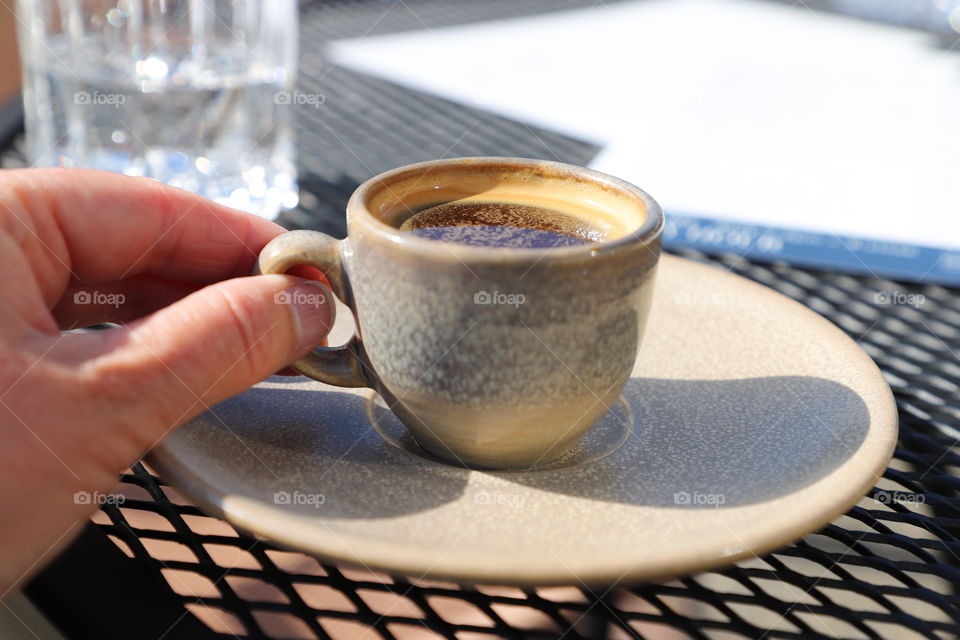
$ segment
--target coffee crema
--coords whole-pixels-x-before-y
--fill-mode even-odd
[[[413,214],[399,226],[400,230],[425,238],[474,246],[516,248],[552,248],[585,244],[603,240],[603,233],[583,220],[557,210],[534,205],[499,201],[478,201],[470,200],[449,202],[429,206]]]

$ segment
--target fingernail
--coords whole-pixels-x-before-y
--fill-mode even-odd
[[[335,307],[333,295],[329,288],[319,282],[306,280],[302,280],[277,294],[278,300],[291,306],[297,326],[298,336],[295,358],[301,357],[325,338],[335,321]]]

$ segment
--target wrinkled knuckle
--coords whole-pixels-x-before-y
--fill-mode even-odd
[[[167,364],[156,355],[158,367],[141,358],[136,354],[151,353],[149,345],[144,345],[133,354],[125,348],[139,346],[141,340],[127,328],[116,328],[109,330],[85,334],[91,341],[89,351],[98,355],[85,360],[76,367],[77,378],[85,387],[89,398],[123,407],[162,404],[159,399],[164,393],[169,372]]]
[[[0,347],[0,395],[10,390],[16,383],[29,369],[32,363],[25,355],[22,350],[4,347]]]
[[[152,368],[134,366],[117,357],[106,356],[92,359],[78,369],[78,380],[85,390],[85,395],[91,403],[99,404],[104,410],[120,408],[127,410],[149,404],[153,394],[144,393],[144,389],[157,388]]]
[[[161,383],[148,368],[131,366],[116,358],[106,357],[93,359],[76,370],[76,379],[84,407],[84,415],[97,417],[96,432],[110,434],[109,442],[102,442],[100,446],[105,449],[108,458],[118,459],[124,456],[138,455],[153,443],[148,435],[156,430],[156,426],[170,421],[171,404],[163,400],[167,395],[161,391]]]

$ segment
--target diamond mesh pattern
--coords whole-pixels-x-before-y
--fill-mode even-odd
[[[896,394],[902,435],[893,462],[871,494],[825,529],[772,554],[723,569],[660,584],[592,591],[574,586],[530,589],[447,583],[332,566],[239,534],[225,523],[201,513],[139,464],[122,478],[123,505],[106,505],[93,519],[123,551],[150,570],[161,573],[187,609],[223,637],[318,638],[710,638],[956,638],[960,633],[960,555],[960,512],[957,443],[960,408],[960,301],[953,290],[756,263],[683,251],[686,257],[711,263],[767,285],[803,303],[844,329],[876,360]],[[321,45],[326,38],[435,26],[593,4],[579,1],[516,3],[498,0],[454,5],[437,1],[376,3],[341,0],[304,7],[302,90],[325,94],[323,107],[298,110],[302,203],[280,221],[290,228],[312,228],[343,236],[343,207],[351,191],[368,176],[401,164],[445,156],[518,155],[586,164],[598,147],[325,64]],[[4,167],[22,166],[20,139],[2,155]],[[880,304],[894,293],[913,304]]]

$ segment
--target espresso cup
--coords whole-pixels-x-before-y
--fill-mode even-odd
[[[548,462],[565,453],[614,403],[632,372],[649,311],[663,223],[660,206],[640,188],[596,171],[555,162],[491,157],[438,160],[402,167],[373,177],[355,190],[347,206],[348,237],[342,241],[315,231],[293,231],[275,238],[259,255],[261,273],[283,273],[300,264],[322,269],[339,299],[352,309],[357,331],[343,347],[318,347],[291,366],[299,372],[327,384],[375,389],[424,450],[448,462],[479,468],[525,468]],[[398,229],[404,219],[428,206],[461,200],[494,201],[553,208],[577,218],[599,233],[597,242],[550,248],[511,248],[467,245],[425,238]]]

